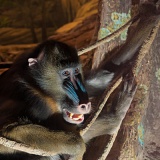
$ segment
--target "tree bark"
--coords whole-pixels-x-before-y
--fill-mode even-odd
[[[35,30],[34,23],[34,18],[32,12],[33,12],[32,7],[32,1],[28,1],[26,2],[29,10],[28,16],[29,14],[29,19],[30,23],[28,24],[30,24],[30,28],[33,41],[33,43],[37,43],[38,41]]]
[[[41,1],[42,9],[42,41],[46,40],[47,39],[47,35],[46,22],[46,7],[45,0],[41,0],[42,2]]]

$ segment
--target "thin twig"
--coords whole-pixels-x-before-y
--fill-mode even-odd
[[[155,38],[160,26],[160,22],[159,20],[153,29],[152,29],[151,33],[148,37],[144,42],[140,49],[135,65],[132,70],[135,76],[137,76],[138,72],[138,67],[139,69],[140,64],[144,58],[146,54],[149,50]]]
[[[130,26],[133,21],[137,21],[139,18],[139,17],[137,14],[135,17],[131,19],[125,24],[120,28],[111,34],[104,38],[98,41],[92,45],[88,46],[88,47],[83,49],[79,51],[78,50],[78,54],[79,56],[98,47],[99,46],[100,46],[106,43],[107,42],[108,42],[117,37],[125,30]]]
[[[106,160],[106,158],[108,155],[113,145],[113,143],[114,143],[118,133],[118,130],[121,128],[119,127],[117,131],[117,132],[112,135],[111,136],[108,143],[107,144],[102,154],[98,159],[99,160]]]
[[[84,135],[91,126],[95,121],[101,112],[107,101],[111,94],[111,92],[112,94],[114,90],[119,86],[122,81],[122,77],[120,77],[113,85],[107,92],[106,94],[105,92],[105,97],[104,98],[100,104],[98,108],[99,108],[97,112],[96,112],[94,116],[91,120],[89,124],[83,129],[79,132],[81,133],[79,134]]]

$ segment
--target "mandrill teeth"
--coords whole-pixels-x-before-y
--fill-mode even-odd
[[[83,116],[83,114],[81,114],[77,117],[80,118],[84,117]]]
[[[82,119],[83,118],[83,114],[75,114],[68,111],[66,113],[70,119],[77,120],[75,121]]]
[[[74,114],[72,117],[72,119],[78,121],[76,120],[81,120],[83,118],[83,114]]]
[[[76,121],[80,119],[81,118],[73,118],[73,120],[77,120]]]
[[[83,116],[83,114],[76,116],[71,119],[77,120],[80,120]]]
[[[71,114],[70,112],[69,117],[72,118],[74,114],[72,112]]]

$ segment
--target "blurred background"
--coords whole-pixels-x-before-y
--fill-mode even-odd
[[[97,33],[96,26],[98,14],[98,0],[22,0],[0,0],[0,62],[9,61],[13,61],[17,55],[21,53],[25,50],[33,47],[37,44],[49,38],[55,39],[72,45],[76,47],[77,49],[88,45],[94,38],[94,33]]]
[[[85,9],[91,10],[90,9],[91,6],[87,5],[87,8],[80,8],[90,0],[33,0],[0,0],[0,43],[1,45],[8,44],[17,44],[36,43],[46,39],[49,36],[53,35],[56,30],[65,24],[73,21],[74,20],[84,16]]]

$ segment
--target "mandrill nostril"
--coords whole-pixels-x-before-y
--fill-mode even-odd
[[[82,110],[83,109],[86,109],[87,108],[86,105],[81,105]]]
[[[88,114],[90,112],[91,108],[91,103],[90,102],[86,104],[79,104],[81,105],[77,106],[77,110],[81,113],[79,114]]]

